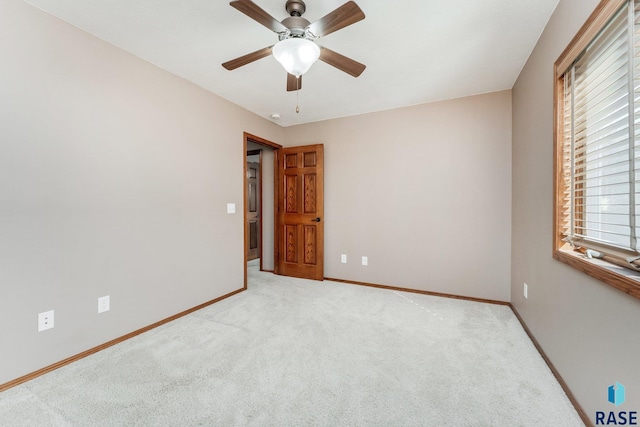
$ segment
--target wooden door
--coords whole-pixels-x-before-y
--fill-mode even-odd
[[[247,162],[247,210],[246,214],[247,230],[247,261],[256,259],[261,256],[260,249],[261,226],[260,217],[260,163]]]
[[[278,160],[278,201],[277,230],[278,235],[277,274],[319,280],[324,278],[324,261],[323,172],[323,144],[279,149]]]

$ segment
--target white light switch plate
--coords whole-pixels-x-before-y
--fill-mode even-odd
[[[227,212],[228,214],[232,214],[236,212],[236,207],[235,203],[228,203],[227,206]]]
[[[347,261],[347,256],[346,254],[342,254],[341,257],[341,263],[345,263],[346,265]]]
[[[363,266],[367,266],[368,264],[368,257],[366,256],[362,256],[362,264]]]

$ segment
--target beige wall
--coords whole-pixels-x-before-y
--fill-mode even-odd
[[[0,384],[186,309],[243,287],[242,194],[243,130],[279,143],[283,138],[283,129],[187,82],[17,0],[0,0],[0,163]],[[37,312],[55,309],[55,329],[41,333],[36,332]],[[112,311],[97,316],[97,297],[110,294]],[[237,204],[238,214],[226,214],[226,203]]]
[[[289,146],[321,143],[325,144],[325,277],[336,278],[505,301],[510,299],[511,147],[511,91],[495,93],[292,127],[285,129],[285,144]],[[348,254],[348,264],[340,263],[340,254]],[[368,256],[369,266],[361,266],[361,256]]]
[[[597,0],[561,0],[555,12],[513,89],[513,199],[512,262],[512,302],[570,387],[594,423],[595,412],[616,409],[607,402],[607,387],[617,381],[627,386],[627,403],[618,410],[640,410],[640,366],[638,359],[640,352],[640,301],[610,287],[552,259],[553,95],[553,63],[586,20],[597,4]],[[529,285],[529,299],[523,299],[523,281]]]

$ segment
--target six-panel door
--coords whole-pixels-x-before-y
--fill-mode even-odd
[[[323,252],[324,242],[323,193],[323,144],[307,146],[283,148],[279,156],[278,229],[279,236],[278,273],[284,275],[319,280],[323,280],[324,276],[323,266],[324,256]]]

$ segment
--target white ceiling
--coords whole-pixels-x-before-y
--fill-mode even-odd
[[[267,57],[233,71],[226,71],[220,64],[277,42],[277,35],[230,6],[226,0],[24,0],[129,52],[206,89],[267,119],[274,113],[280,114],[279,125],[286,126],[508,89],[512,87],[559,0],[407,0],[400,2],[380,0],[355,0],[366,15],[366,19],[318,40],[321,44],[368,66],[360,77],[354,78],[319,60],[303,78],[303,88],[299,93],[300,114],[295,114],[296,92],[286,92],[286,73],[273,57]],[[342,4],[347,0],[306,0],[307,11],[303,16],[312,23]],[[288,17],[284,7],[286,0],[253,0],[278,20]]]

